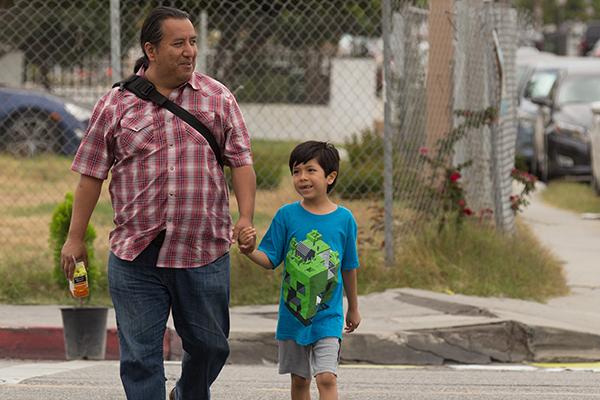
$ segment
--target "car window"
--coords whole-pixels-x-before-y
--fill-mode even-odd
[[[580,75],[582,76],[571,76],[566,78],[564,82],[560,86],[557,98],[557,104],[574,103],[588,103],[598,101],[600,101],[600,75],[598,76]]]
[[[539,71],[534,73],[532,77],[527,84],[524,96],[527,98],[540,97],[548,97],[551,90],[558,76],[558,72],[553,70],[554,71]]]

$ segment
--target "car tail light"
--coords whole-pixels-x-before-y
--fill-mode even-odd
[[[61,115],[57,112],[52,112],[49,116],[50,119],[55,122],[60,122],[62,119]]]

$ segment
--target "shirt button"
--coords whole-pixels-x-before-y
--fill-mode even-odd
[[[173,166],[169,168],[170,171],[174,171],[175,168]]]
[[[169,143],[169,146],[172,147],[174,146],[174,143]]]
[[[169,193],[169,196],[172,197],[175,195],[173,193]]]
[[[167,220],[168,222],[172,222],[172,218],[168,218]]]

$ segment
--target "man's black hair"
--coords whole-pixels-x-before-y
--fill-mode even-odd
[[[292,173],[295,166],[299,164],[304,164],[314,158],[324,171],[326,178],[330,173],[335,171],[339,176],[339,161],[340,159],[338,151],[332,144],[326,142],[316,141],[308,141],[300,144],[295,147],[290,155],[289,164],[290,172]],[[331,185],[328,185],[327,192],[328,193],[333,189],[337,181],[337,175]]]
[[[134,67],[134,73],[136,73],[141,67],[148,68],[149,61],[144,48],[144,44],[148,42],[156,46],[159,44],[163,37],[162,26],[162,21],[169,18],[178,19],[186,19],[190,20],[190,15],[186,12],[172,7],[160,6],[153,9],[143,22],[140,34],[140,45],[144,55],[137,60]]]

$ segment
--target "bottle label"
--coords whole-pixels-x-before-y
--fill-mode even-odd
[[[81,261],[76,263],[75,268],[73,279],[69,281],[70,291],[74,297],[85,297],[89,295],[89,288],[87,280],[87,271],[83,262]]]

